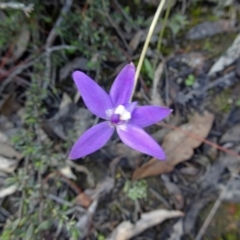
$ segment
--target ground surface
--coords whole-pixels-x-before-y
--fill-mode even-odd
[[[169,107],[175,110],[167,120],[146,129],[163,147],[167,155],[167,161],[159,161],[130,149],[121,143],[116,135],[100,150],[78,161],[69,161],[67,157],[70,147],[84,131],[99,121],[85,107],[72,81],[71,72],[76,69],[84,71],[108,91],[115,77],[124,65],[131,61],[137,65],[148,30],[159,1],[91,1],[57,0],[44,2],[36,0],[30,3],[26,0],[19,3],[0,3],[0,232],[1,240],[34,239],[95,239],[99,240],[150,239],[176,240],[181,239],[225,239],[229,240],[240,239],[240,144],[240,54],[239,15],[240,3],[236,1],[204,1],[176,0],[165,6],[154,33],[144,61],[134,98],[141,105],[160,105]]]

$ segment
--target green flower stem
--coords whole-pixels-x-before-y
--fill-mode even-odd
[[[166,1],[167,0],[162,0],[159,5],[155,14],[152,22],[150,26],[148,34],[142,50],[140,58],[137,67],[134,82],[134,86],[132,95],[133,97],[133,93],[134,94],[138,78],[139,78],[140,71],[146,54],[149,44],[155,28],[160,15],[162,11],[164,5]]]

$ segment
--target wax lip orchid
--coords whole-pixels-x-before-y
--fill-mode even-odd
[[[137,102],[130,103],[134,86],[135,68],[133,63],[130,63],[123,68],[116,78],[110,90],[109,95],[93,80],[84,73],[80,71],[73,72],[73,79],[78,89],[87,108],[95,115],[105,120],[87,130],[76,142],[70,151],[69,158],[73,160],[83,157],[103,147],[113,134],[116,128],[119,137],[123,143],[132,148],[141,152],[163,160],[166,158],[165,153],[155,140],[142,129],[159,121],[168,116],[172,110],[164,107],[154,106],[137,106]]]

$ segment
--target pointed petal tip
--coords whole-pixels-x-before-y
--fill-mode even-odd
[[[72,78],[75,80],[78,76],[79,78],[79,76],[82,72],[77,70],[73,72],[72,73]]]
[[[163,149],[161,147],[154,139],[141,128],[135,125],[129,124],[125,124],[127,125],[118,126],[117,129],[118,134],[123,143],[132,148],[145,154],[147,154],[151,156],[160,160],[162,160],[166,159],[166,156]]]
[[[71,150],[68,156],[68,159],[72,161],[77,160],[83,157],[85,156],[79,156],[81,155],[76,156],[76,155],[72,149]]]
[[[135,68],[135,66],[133,62],[130,62],[129,64],[130,66]]]
[[[122,105],[127,103],[130,102],[132,93],[134,86],[135,71],[135,67],[133,63],[128,63],[130,64],[125,65],[116,77],[114,81],[110,90],[110,96],[114,106],[115,107],[119,106],[117,105]]]
[[[154,158],[158,159],[157,160],[161,161],[165,161],[166,160],[166,156],[165,152],[161,152],[159,156]]]
[[[107,118],[106,114],[106,110],[114,108],[111,100],[108,94],[91,78],[83,72],[79,71],[74,71],[72,74],[73,79],[76,86],[78,90],[81,95],[84,102],[87,108],[95,115],[103,119]]]

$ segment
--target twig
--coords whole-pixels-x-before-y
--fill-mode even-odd
[[[59,172],[53,172],[49,174],[44,178],[43,184],[47,184],[47,183],[49,179],[54,177],[57,176],[62,178],[76,193],[77,194],[79,194],[83,192],[82,189],[79,188],[74,182],[67,178],[62,174]]]
[[[152,22],[150,26],[148,34],[145,42],[144,45],[137,67],[134,82],[134,86],[133,90],[132,95],[134,94],[138,78],[139,78],[140,71],[146,54],[150,41],[154,31],[156,25],[159,17],[162,11],[164,5],[166,1],[167,0],[162,0],[159,5],[155,14]]]
[[[57,27],[58,29],[63,20],[64,14],[65,16],[70,9],[72,5],[73,0],[66,0],[64,5],[61,11],[60,15],[57,20],[48,37],[46,41],[46,43],[45,48],[47,49],[51,47],[57,35]]]
[[[75,50],[78,48],[74,46],[64,45],[58,45],[60,46],[56,46],[49,48],[48,47],[48,51],[51,53],[55,51],[64,50]]]
[[[220,205],[222,201],[222,200],[227,192],[228,188],[233,180],[235,176],[233,174],[230,179],[228,181],[225,187],[221,193],[217,200],[213,206],[208,216],[204,222],[204,223],[201,228],[198,234],[195,239],[196,240],[201,240],[206,230],[215,214]]]
[[[38,56],[39,57],[34,58],[33,56],[29,57],[27,61],[25,61],[25,64],[21,64],[12,72],[11,72],[1,85],[0,88],[0,95],[5,88],[12,80],[15,77],[19,74],[26,69],[30,67],[37,62],[41,60],[47,53],[47,52],[43,52],[43,53]],[[67,45],[62,45],[58,46],[55,46],[48,49],[48,52],[52,53],[52,52],[67,49],[76,49],[76,47]]]
[[[65,205],[69,207],[74,207],[74,204],[70,202],[64,200],[52,194],[47,195],[48,198],[57,202],[63,205]]]
[[[128,23],[132,25],[131,27],[135,30],[137,31],[141,29],[137,26],[131,23],[133,22],[131,18],[126,13],[122,8],[122,7],[117,0],[113,0],[114,3],[117,8],[128,22]]]
[[[13,8],[11,9],[22,10],[24,12],[27,17],[29,17],[29,13],[31,13],[33,11],[34,5],[33,3],[26,5],[22,3],[13,2],[9,2],[7,3],[0,3],[0,9]]]
[[[29,60],[25,65],[21,65],[17,68],[16,69],[16,70],[9,74],[9,75],[1,85],[0,88],[0,95],[7,85],[11,82],[13,78],[19,74],[24,70],[28,68],[41,59],[42,55],[39,56],[35,58],[36,59],[30,58]]]
[[[240,154],[239,154],[236,152],[223,147],[208,140],[200,137],[197,135],[191,132],[187,131],[175,126],[161,122],[162,123],[158,123],[157,125],[165,127],[179,131],[187,135],[192,138],[196,139],[205,143],[215,148],[220,150],[221,151],[226,153],[235,157],[240,157]]]
[[[5,56],[5,58],[4,56],[0,64],[0,69],[4,67],[7,62],[7,61],[11,55],[12,54],[13,44],[11,44]]]
[[[106,6],[105,0],[102,0],[102,4],[103,6],[104,12],[99,10],[98,11],[102,14],[106,16],[109,22],[116,31],[119,36],[121,39],[123,43],[127,50],[129,49],[129,47],[121,31],[112,19],[108,12],[108,10]]]
[[[51,47],[57,36],[57,30],[61,24],[64,18],[64,17],[70,9],[72,5],[73,0],[65,0],[65,3],[61,10],[60,15],[57,20],[48,37],[46,41],[45,50],[46,48],[46,54],[45,77],[45,81],[43,87],[44,88],[46,88],[48,84],[48,80],[49,82],[51,78],[51,53],[49,50],[50,46]]]
[[[22,218],[23,212],[24,203],[26,195],[25,197],[25,190],[24,188],[27,180],[25,178],[23,182],[23,186],[21,200],[18,213],[19,218]],[[30,157],[31,156],[27,156],[25,160],[24,170],[25,174],[25,176],[27,176],[28,168]]]

